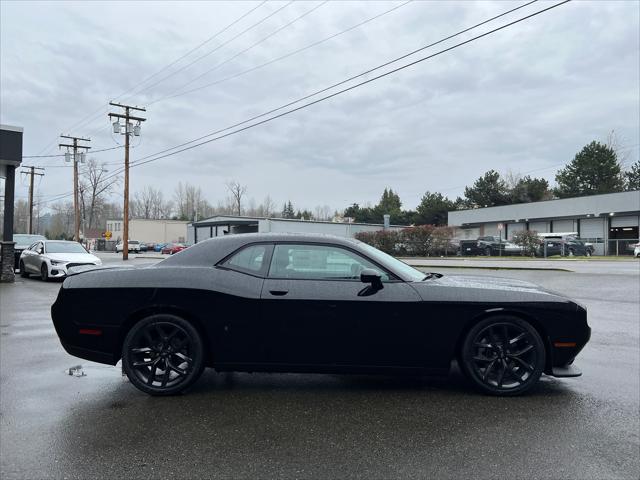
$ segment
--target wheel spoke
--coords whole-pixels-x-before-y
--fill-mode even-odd
[[[162,378],[161,387],[165,387],[166,386],[169,379],[170,369],[168,365],[168,360],[166,360],[165,363],[164,369],[164,373]]]
[[[510,356],[514,357],[518,357],[530,351],[534,348],[533,345],[528,345],[519,351],[510,353]]]
[[[168,362],[168,368],[176,372],[177,373],[182,376],[187,374],[188,373],[187,370],[184,370],[177,367],[170,362]]]
[[[159,359],[156,359],[152,364],[150,368],[149,376],[147,379],[147,385],[152,385],[155,379],[155,373],[157,368],[157,364],[159,361]]]
[[[474,343],[474,346],[482,348],[493,348],[493,346],[491,343],[481,342],[478,342]]]
[[[494,359],[487,367],[484,372],[483,375],[483,381],[486,381],[488,377],[489,373],[493,368],[497,360],[498,359]]]
[[[530,372],[534,371],[534,367],[516,356],[510,355],[507,356],[512,360],[516,362],[528,371]]]
[[[526,337],[526,332],[522,332],[522,333],[513,338],[509,340],[509,344],[514,344]]]
[[[502,387],[504,376],[506,369],[506,362],[503,360],[501,360],[502,369],[501,370],[498,376],[497,382],[497,386],[500,388]]]
[[[176,352],[173,354],[182,360],[188,363],[192,363],[193,360],[189,357],[180,352]]]

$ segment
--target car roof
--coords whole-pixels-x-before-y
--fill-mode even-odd
[[[267,233],[253,233],[229,235],[207,239],[187,248],[178,254],[162,261],[160,265],[200,265],[204,262],[208,264],[215,264],[236,250],[248,244],[266,242],[293,242],[316,243],[326,243],[357,248],[360,243],[358,240],[325,234],[291,233],[280,233],[271,232]]]

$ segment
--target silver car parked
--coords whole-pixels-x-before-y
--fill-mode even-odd
[[[27,278],[31,274],[39,274],[44,282],[51,278],[62,278],[66,276],[70,268],[83,265],[101,265],[102,263],[99,258],[87,252],[83,246],[76,242],[66,241],[43,240],[34,243],[27,249],[23,251],[20,257],[20,275]]]

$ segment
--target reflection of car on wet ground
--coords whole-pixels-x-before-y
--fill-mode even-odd
[[[69,268],[89,265],[94,266],[98,266],[102,264],[101,260],[97,257],[87,252],[83,246],[76,242],[68,241],[61,241],[45,240],[38,241],[22,252],[20,259],[20,276],[27,277],[31,274],[39,274],[44,282],[51,278],[61,278],[66,276],[69,272]]]
[[[590,338],[586,309],[577,303],[528,282],[499,278],[426,274],[360,241],[323,235],[279,234],[245,234],[207,239],[148,268],[101,268],[70,275],[65,281],[51,310],[54,325],[64,348],[73,355],[93,361],[115,365],[122,357],[123,369],[136,387],[149,394],[166,395],[181,392],[196,381],[205,366],[222,371],[251,371],[416,374],[448,373],[452,360],[457,359],[471,382],[484,392],[499,395],[517,395],[530,389],[543,373],[559,377],[581,375],[572,362]]]
[[[28,248],[35,242],[41,240],[46,240],[46,237],[41,235],[25,234],[14,234],[13,237],[13,242],[15,242],[14,249],[14,258],[15,264],[14,269],[19,269],[19,264],[20,258],[22,251]]]

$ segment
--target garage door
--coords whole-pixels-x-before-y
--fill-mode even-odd
[[[498,232],[497,223],[488,223],[484,225],[484,231],[482,235],[483,236],[497,236]]]
[[[563,233],[576,232],[577,230],[574,224],[574,220],[553,220],[553,233]]]
[[[581,219],[580,224],[580,237],[591,243],[593,243],[596,255],[604,255],[604,232],[605,218],[597,218],[595,219]]]
[[[514,223],[512,224],[508,224],[508,230],[507,234],[509,239],[511,239],[516,232],[521,231],[526,229],[526,224],[524,223]]]
[[[611,227],[633,227],[639,225],[639,216],[625,216],[621,217],[611,217]]]
[[[547,222],[530,222],[529,225],[529,230],[533,230],[539,233],[544,233],[549,231],[549,223]]]

